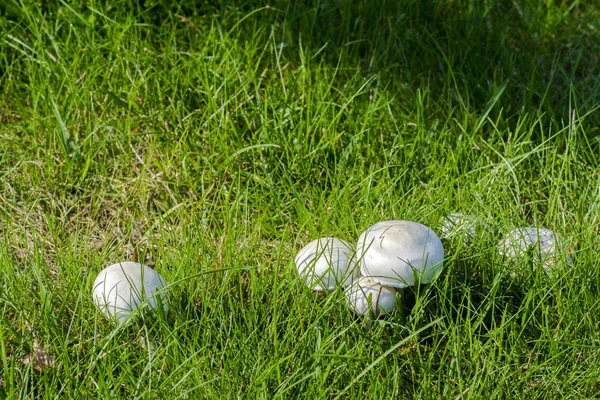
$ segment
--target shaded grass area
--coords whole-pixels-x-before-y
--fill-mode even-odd
[[[106,396],[153,398],[276,398],[483,398],[590,398],[598,394],[598,247],[600,16],[596,2],[529,1],[289,2],[237,2],[168,4],[164,2],[51,2],[25,4],[9,1],[0,5],[0,302],[0,393],[17,397],[59,397]],[[441,217],[451,211],[470,212],[499,229],[493,236],[480,236],[468,250],[459,240],[446,242],[447,261],[442,274],[433,284],[408,294],[400,311],[368,330],[346,309],[341,291],[318,299],[296,278],[291,260],[302,245],[319,236],[335,235],[353,242],[368,225],[384,219],[410,219],[439,229]],[[106,264],[135,257],[151,264],[172,283],[170,315],[117,330],[95,311],[90,295],[93,278]],[[570,240],[576,263],[551,280],[534,267],[513,278],[496,252],[497,238],[510,228],[529,224],[549,227]],[[55,365],[43,374],[23,362],[37,340],[56,358]]]

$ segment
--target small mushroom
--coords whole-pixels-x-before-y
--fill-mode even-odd
[[[530,251],[533,258],[533,262],[542,265],[546,272],[550,273],[558,260],[561,251],[565,250],[565,243],[558,235],[549,229],[545,228],[531,227],[524,227],[511,230],[500,241],[498,247],[498,251],[500,255],[509,259],[514,263],[526,257]],[[571,256],[567,254],[566,259],[567,263],[572,263]]]
[[[444,249],[441,241],[437,234],[426,226],[416,222],[393,220],[380,222],[370,227],[360,235],[357,245],[357,258],[360,263],[361,274],[382,285],[398,288],[413,286],[416,282],[425,283],[429,282],[443,265]]]
[[[146,301],[150,309],[155,309],[160,301],[166,314],[168,310],[167,298],[164,289],[167,283],[160,274],[151,268],[136,262],[127,261],[110,265],[100,272],[94,282],[93,289],[93,300],[97,307],[110,319],[116,319],[120,324],[126,321],[130,315],[142,302]]]
[[[479,222],[477,218],[473,215],[457,212],[449,214],[443,218],[440,236],[445,239],[451,239],[455,237],[464,237],[464,244],[470,244],[475,239]]]
[[[303,279],[307,286],[317,291],[329,291],[334,289],[337,285],[346,286],[350,285],[356,277],[358,272],[354,258],[354,251],[349,243],[334,237],[324,237],[311,242],[301,249],[295,258],[295,262],[298,273]]]
[[[395,309],[396,303],[396,289],[384,286],[366,277],[362,277],[357,280],[345,290],[346,301],[349,308],[356,313],[362,315],[368,315],[371,309],[375,317],[377,317],[382,314],[386,314],[390,313]]]

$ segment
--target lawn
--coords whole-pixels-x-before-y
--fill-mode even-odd
[[[552,0],[255,1],[3,0],[0,5],[0,398],[299,399],[580,399],[600,397],[600,2]],[[332,235],[352,242],[372,223],[395,219],[417,221],[440,233],[444,216],[452,212],[470,213],[490,227],[467,246],[461,237],[444,240],[445,267],[433,282],[408,291],[398,300],[396,313],[371,323],[348,310],[341,287],[323,297],[312,292],[297,275],[293,258],[307,242]],[[135,259],[157,269],[169,283],[169,315],[146,314],[120,328],[100,314],[92,299],[92,283],[105,265]],[[498,240],[510,229],[523,226],[547,227],[566,239],[573,262],[560,264],[551,276],[528,258],[515,267],[498,255]]]

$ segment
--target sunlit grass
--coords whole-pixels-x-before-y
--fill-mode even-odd
[[[312,2],[228,2],[215,6],[191,2],[167,6],[158,2],[63,2],[21,3],[10,0],[0,4],[0,397],[19,398],[357,398],[592,398],[600,392],[598,233],[599,192],[600,11],[591,2],[492,1]],[[310,291],[296,275],[292,260],[303,244],[325,235],[354,242],[369,225],[385,219],[411,219],[440,231],[443,216],[451,212],[471,213],[492,228],[467,247],[460,238],[445,242],[446,260],[443,272],[433,284],[408,291],[398,312],[368,328],[346,308],[342,290],[321,298]],[[157,269],[171,284],[168,317],[147,315],[137,322],[117,329],[94,306],[90,292],[97,273],[108,264],[136,258]],[[568,239],[574,262],[551,278],[524,260],[522,273],[515,275],[497,253],[497,242],[508,229],[531,225],[547,227]],[[44,369],[27,360],[40,345],[54,360]]]

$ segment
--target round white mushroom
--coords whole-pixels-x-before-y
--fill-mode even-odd
[[[527,257],[530,250],[534,263],[539,264],[549,273],[556,263],[561,252],[565,250],[565,243],[558,235],[549,229],[545,228],[528,227],[514,229],[507,233],[500,241],[498,247],[498,251],[500,255],[509,259],[515,263]],[[566,254],[566,261],[571,264],[572,260],[570,256]]]
[[[360,235],[357,245],[357,252],[356,256],[360,263],[361,274],[382,285],[398,288],[413,286],[415,282],[428,283],[442,267],[444,256],[444,248],[438,235],[426,226],[416,222],[392,220],[380,222],[370,227]]]
[[[303,248],[299,252],[295,258],[295,262],[298,273],[303,279],[308,287],[317,291],[329,291],[340,285],[344,287],[350,285],[356,277],[358,272],[354,258],[354,251],[349,243],[334,237],[324,237],[310,242]]]
[[[346,301],[349,308],[356,313],[362,315],[368,315],[371,309],[376,317],[382,314],[386,314],[390,313],[395,309],[396,303],[396,289],[384,286],[365,277],[361,277],[345,290]]]
[[[479,222],[477,218],[473,215],[457,212],[449,214],[443,218],[440,236],[445,239],[453,239],[451,238],[462,236],[467,244],[473,241],[476,235]]]
[[[125,322],[133,311],[142,303],[146,304],[151,309],[156,308],[160,301],[166,314],[168,310],[167,298],[164,289],[167,283],[160,274],[151,268],[135,262],[121,262],[109,266],[100,272],[94,282],[93,289],[93,301],[109,319],[115,319],[120,323]]]

